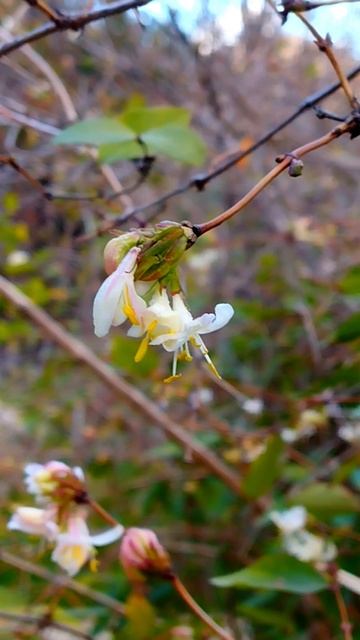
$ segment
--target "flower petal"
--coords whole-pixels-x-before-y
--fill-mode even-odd
[[[230,321],[234,314],[234,309],[230,304],[226,303],[221,303],[216,305],[215,310],[215,316],[213,320],[209,324],[208,316],[213,314],[204,314],[203,319],[204,317],[202,328],[198,329],[197,333],[204,334],[221,329],[223,327]]]
[[[135,266],[137,257],[141,248],[133,247],[126,255],[120,263],[116,270],[109,276],[105,280],[100,287],[95,297],[93,307],[93,317],[95,334],[99,337],[104,337],[108,332],[115,319],[117,325],[121,323],[121,318],[117,314],[118,307],[126,282]]]
[[[90,539],[93,546],[104,546],[112,543],[119,539],[123,535],[124,531],[124,527],[120,524],[108,530],[96,535],[91,535]]]

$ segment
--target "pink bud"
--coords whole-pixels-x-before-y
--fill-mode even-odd
[[[130,579],[138,580],[141,579],[141,573],[147,573],[156,574],[165,577],[171,577],[172,573],[170,557],[159,541],[156,535],[152,530],[133,527],[127,530],[122,540],[120,547],[120,560],[126,573]]]

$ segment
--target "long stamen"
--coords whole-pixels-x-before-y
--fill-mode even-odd
[[[209,355],[208,350],[205,344],[199,335],[197,333],[196,337],[196,341],[194,341],[195,346],[197,346],[200,350],[210,369],[218,379],[222,379],[219,373],[211,359]]]
[[[169,383],[178,378],[183,374],[177,374],[177,364],[179,356],[179,349],[175,349],[173,358],[172,367],[172,375],[168,377],[163,380],[164,383]]]
[[[123,295],[124,296],[123,311],[126,316],[133,325],[139,325],[139,320],[133,307],[131,304],[131,302],[127,286],[125,284]]]

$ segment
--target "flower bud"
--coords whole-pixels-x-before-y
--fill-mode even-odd
[[[163,222],[156,226],[151,236],[148,235],[144,242],[139,258],[137,269],[135,273],[135,280],[150,281],[160,280],[166,277],[178,264],[184,253],[196,240],[196,236],[190,227],[171,222]]]
[[[300,159],[293,157],[291,160],[288,170],[288,173],[290,177],[298,177],[302,175],[304,164],[301,159]]]
[[[80,497],[86,495],[83,472],[81,468],[77,467],[72,468],[62,462],[56,461],[50,461],[44,465],[35,463],[28,464],[25,468],[25,484],[29,493],[34,495],[40,503],[46,503],[53,500],[64,503],[72,500],[78,501]]]
[[[109,275],[114,272],[122,260],[132,247],[136,245],[140,241],[141,235],[141,231],[131,231],[113,238],[106,244],[104,251],[104,265],[106,273]]]
[[[171,563],[169,555],[159,541],[156,535],[152,530],[139,528],[129,528],[123,537],[120,547],[120,561],[129,578],[136,581],[143,579],[141,573],[150,574],[154,574],[168,579],[172,574]]]

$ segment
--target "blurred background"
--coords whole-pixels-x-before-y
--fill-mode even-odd
[[[273,437],[282,442],[274,475],[272,458],[257,474],[270,480],[247,501],[238,497],[125,401],[120,401],[97,377],[41,333],[15,306],[0,296],[1,549],[53,570],[47,550],[35,539],[5,529],[13,505],[29,503],[23,488],[22,467],[28,462],[58,459],[84,468],[93,496],[124,524],[154,528],[171,553],[179,573],[199,602],[242,639],[325,639],[343,638],[334,597],[329,589],[305,596],[276,590],[220,589],[209,584],[211,577],[228,574],[281,547],[277,531],[266,515],[271,509],[287,507],[303,489],[320,485],[326,491],[319,500],[297,499],[311,511],[313,528],[337,544],[339,565],[359,575],[360,399],[359,368],[360,307],[358,140],[344,138],[306,157],[302,178],[293,179],[285,172],[236,218],[200,239],[185,257],[182,267],[183,286],[193,316],[212,310],[217,302],[231,302],[236,316],[223,331],[207,336],[206,343],[223,379],[217,382],[198,357],[182,367],[182,377],[170,385],[162,384],[170,369],[169,355],[153,347],[141,363],[133,362],[138,345],[120,328],[101,341],[92,334],[91,302],[104,277],[102,253],[110,234],[95,236],[102,222],[148,204],[207,168],[216,167],[228,153],[245,149],[289,115],[303,100],[336,80],[327,60],[317,49],[296,16],[290,15],[285,26],[264,2],[153,2],[141,10],[88,25],[81,33],[57,33],[0,59],[0,153],[12,156],[50,192],[70,196],[110,190],[96,160],[79,147],[53,145],[54,134],[75,120],[119,114],[131,105],[184,107],[190,111],[192,128],[203,138],[207,154],[197,168],[159,154],[146,174],[140,160],[118,160],[111,167],[127,194],[110,202],[88,198],[47,200],[10,166],[0,167],[0,272],[184,427],[189,433],[212,449],[245,480]],[[202,192],[191,188],[161,204],[141,211],[120,230],[163,220],[203,222],[235,203],[273,166],[275,157],[326,133],[334,125],[309,110],[247,158],[207,184]],[[167,584],[154,580],[137,612],[125,622],[110,610],[68,591],[62,595],[56,616],[100,640],[115,638],[211,638],[207,631],[188,613]],[[339,61],[347,73],[357,64],[360,5],[346,3],[306,13],[324,36],[330,31]],[[0,561],[0,611],[41,612],[53,595],[45,581]],[[81,571],[79,582],[124,601],[130,588],[118,565],[115,546],[101,552],[99,572]],[[20,1],[2,0],[0,42],[41,24],[41,14]],[[73,637],[57,631],[16,632],[0,622],[0,637]],[[345,597],[354,627],[354,640],[360,637],[359,596],[347,591]],[[321,105],[327,110],[346,117],[349,108],[340,90]],[[354,498],[354,502],[328,499],[327,486]],[[351,427],[348,439],[341,436],[343,426]],[[147,624],[135,624],[140,615]],[[359,93],[360,81],[351,84]]]

